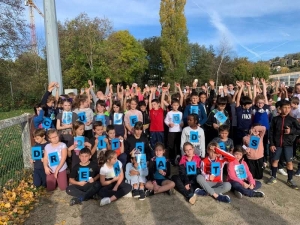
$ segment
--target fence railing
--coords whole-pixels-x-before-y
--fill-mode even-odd
[[[30,125],[31,114],[24,114],[23,115],[3,120],[0,121],[0,187],[3,187],[7,181],[17,181],[22,179],[22,169],[29,169],[32,167],[30,163],[31,153]]]

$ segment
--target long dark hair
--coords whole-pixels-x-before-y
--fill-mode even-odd
[[[111,150],[107,150],[105,151],[100,151],[98,162],[99,167],[101,168],[107,161],[108,160],[110,160],[116,153],[115,151]]]

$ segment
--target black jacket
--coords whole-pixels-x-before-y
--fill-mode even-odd
[[[296,137],[296,135],[300,135],[300,127],[299,123],[296,119],[289,115],[283,117],[279,115],[279,116],[274,117],[272,120],[270,129],[269,133],[270,137],[270,146],[280,147],[287,146],[293,146],[293,143]],[[286,125],[287,126],[291,129],[290,134],[284,134]]]
[[[157,157],[152,158],[149,162],[149,173],[148,178],[150,181],[154,181],[155,179],[154,180],[154,175],[157,169],[156,168],[156,162],[155,158]],[[170,174],[170,163],[167,159],[166,164],[166,170],[164,170],[162,171],[166,172],[165,178],[169,178]]]
[[[188,175],[186,171],[186,166],[182,164],[183,165],[179,165],[178,171],[179,169],[179,176],[184,185],[195,183],[197,175],[201,174],[200,168],[197,168],[197,174],[195,175]]]

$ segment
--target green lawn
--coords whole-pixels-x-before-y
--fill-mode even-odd
[[[0,112],[0,120],[6,119],[11,117],[15,117],[23,114],[24,113],[29,113],[33,114],[34,113],[33,109],[22,109],[18,110],[14,110],[7,112]]]

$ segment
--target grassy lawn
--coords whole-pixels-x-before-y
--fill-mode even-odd
[[[33,114],[33,112],[34,114],[33,109],[22,109],[18,110],[14,110],[7,112],[0,112],[0,120],[7,119],[7,118],[19,116],[25,113],[29,113]]]

